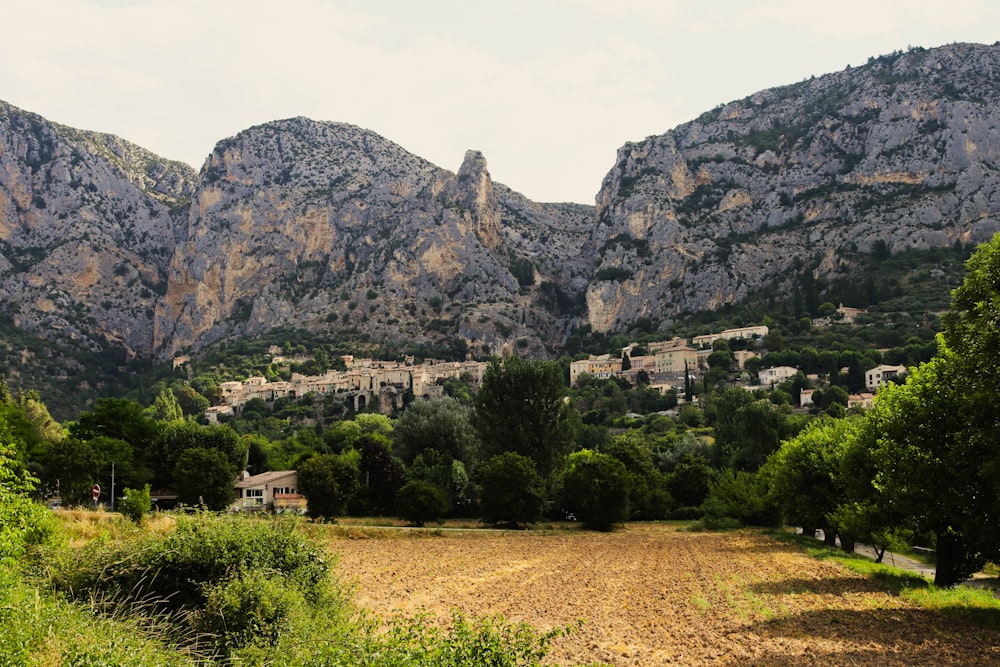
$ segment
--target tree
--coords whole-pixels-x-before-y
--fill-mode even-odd
[[[673,502],[666,490],[665,479],[662,473],[655,466],[651,449],[637,432],[632,431],[615,438],[601,451],[618,460],[625,466],[629,481],[628,485],[630,514],[629,518],[637,520],[664,519]]]
[[[561,499],[564,510],[572,513],[583,522],[586,527],[608,532],[617,523],[625,521],[629,515],[629,483],[628,474],[624,464],[611,456],[588,450],[582,450],[569,455],[562,479]]]
[[[724,517],[731,517],[745,524],[772,526],[778,522],[778,510],[768,499],[765,481],[760,474],[726,468],[711,482],[708,496],[702,506],[704,511],[706,524]]]
[[[574,437],[571,418],[571,406],[564,400],[566,392],[560,365],[556,362],[522,360],[515,355],[503,361],[495,357],[491,360],[484,373],[482,385],[475,399],[476,425],[482,440],[484,455],[490,457],[509,451],[515,452],[533,459],[542,478],[549,481],[562,459],[571,449]]]
[[[969,426],[977,417],[969,415],[970,399],[960,378],[958,364],[949,350],[943,349],[939,356],[913,370],[904,385],[888,385],[879,390],[874,407],[867,413],[859,433],[859,446],[870,456],[874,473],[874,501],[889,521],[911,527],[916,533],[931,532],[936,536],[937,565],[934,584],[947,587],[967,578],[980,569],[987,558],[996,558],[1000,547],[995,529],[997,518],[997,492],[987,462],[994,459],[996,445]]]
[[[122,496],[119,501],[118,509],[124,515],[137,523],[140,522],[143,516],[150,511],[152,506],[150,485],[146,484],[142,489],[125,488]]]
[[[821,528],[831,542],[835,532],[827,516],[847,501],[847,484],[843,477],[845,455],[854,440],[857,421],[826,418],[813,421],[795,437],[783,442],[778,450],[770,456],[760,473],[769,483],[770,496],[782,510],[785,522],[803,528],[803,532],[812,532]],[[848,542],[847,535],[842,535],[842,543]]]
[[[470,467],[474,467],[479,443],[472,421],[473,411],[452,397],[429,400],[421,400],[410,404],[396,422],[393,431],[393,441],[396,454],[408,465],[425,449],[433,448],[445,453]]]
[[[170,422],[183,419],[183,411],[174,393],[171,389],[166,389],[159,393],[149,411],[151,417],[157,421],[166,422]]]
[[[100,398],[95,403],[93,411],[83,413],[77,422],[69,426],[70,435],[82,440],[86,440],[101,436],[122,440],[128,443],[138,452],[144,451],[157,434],[159,427],[153,420],[146,416],[141,406],[137,403],[128,399],[108,398]]]
[[[399,517],[419,527],[428,522],[440,522],[447,512],[448,508],[448,502],[445,492],[435,484],[422,480],[411,480],[400,489],[396,497],[396,510]]]
[[[674,501],[681,507],[699,507],[708,496],[710,486],[717,474],[705,457],[695,454],[685,454],[676,464],[667,478],[666,486]]]
[[[541,515],[544,502],[545,487],[544,482],[538,474],[533,460],[514,452],[506,452],[493,457],[477,470],[476,478],[481,488],[481,508],[483,522],[493,524],[506,524],[516,527],[537,521]]]
[[[631,361],[629,355],[627,351],[623,351],[621,362],[621,371],[627,371],[631,369]]]
[[[203,505],[211,510],[218,511],[226,509],[235,499],[235,484],[237,469],[221,450],[201,447],[192,447],[183,451],[177,459],[173,473],[173,484],[180,501],[187,505]]]
[[[248,443],[227,425],[200,425],[194,422],[176,421],[165,425],[151,444],[147,453],[147,461],[154,475],[154,485],[165,486],[172,484],[174,471],[181,455],[188,449],[199,448],[219,451],[225,458],[232,469],[236,471],[242,470],[247,462]]]
[[[775,407],[765,400],[758,400],[751,394],[737,387],[724,390],[714,401],[716,445],[719,467],[750,471],[756,471],[772,452],[777,449],[782,438],[789,435],[784,415]]]
[[[308,511],[311,517],[332,519],[342,515],[349,500],[359,487],[359,470],[357,462],[348,453],[335,455],[323,454],[310,458],[299,467],[297,478],[301,493],[306,496]]]
[[[363,435],[357,443],[360,454],[360,470],[363,482],[363,487],[368,513],[375,515],[389,514],[395,506],[395,495],[405,482],[405,473],[398,459],[393,456],[387,440],[383,437],[374,435]]]

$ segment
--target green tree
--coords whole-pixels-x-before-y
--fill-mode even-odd
[[[625,466],[614,457],[589,450],[581,450],[570,455],[561,480],[562,486],[560,496],[564,510],[573,514],[589,528],[604,531],[610,531],[615,524],[625,521],[629,515],[629,477]]]
[[[814,421],[795,437],[783,442],[778,451],[771,455],[761,472],[769,484],[771,497],[781,509],[786,523],[802,527],[804,532],[813,532],[820,528],[831,541],[835,532],[827,517],[848,500],[847,483],[843,476],[845,454],[853,444],[857,421],[825,418]],[[841,543],[847,543],[845,534]]]
[[[544,503],[545,483],[538,474],[533,460],[514,452],[506,452],[493,457],[477,470],[476,478],[481,488],[481,508],[483,522],[493,524],[506,524],[516,527],[537,521],[541,516]]]
[[[51,520],[48,512],[39,504],[32,502],[30,495],[34,490],[37,480],[31,477],[16,461],[16,452],[10,445],[10,436],[5,424],[0,420],[0,586],[5,585],[4,577],[20,559],[29,544],[41,542],[46,538],[46,522]]]
[[[667,477],[666,488],[678,506],[692,508],[700,506],[708,496],[710,486],[718,474],[705,457],[695,454],[685,454],[675,465]]]
[[[297,478],[301,493],[306,496],[308,511],[311,517],[333,519],[343,514],[351,497],[356,493],[360,485],[358,462],[348,453],[335,455],[323,454],[310,458],[299,467]]]
[[[491,457],[510,450],[533,459],[542,478],[548,481],[572,446],[574,438],[571,417],[571,407],[564,399],[567,392],[559,362],[531,361],[512,356],[503,361],[494,357],[485,370],[482,386],[475,398],[476,423],[483,445],[484,456]]]
[[[150,511],[152,506],[150,485],[146,484],[142,489],[125,488],[119,502],[118,508],[121,513],[136,522],[140,522],[143,516]]]
[[[183,411],[174,393],[171,389],[166,389],[159,393],[150,409],[149,413],[152,419],[163,422],[170,422],[183,419]]]
[[[936,536],[937,567],[935,577],[936,586],[950,586],[970,576],[981,568],[987,558],[996,557],[999,545],[995,529],[997,518],[997,494],[988,470],[996,445],[969,428],[970,401],[953,356],[947,349],[939,356],[913,370],[904,385],[888,385],[880,390],[873,408],[867,413],[859,433],[860,445],[872,459],[876,503],[890,520],[912,528],[916,533],[931,532]]]
[[[172,476],[175,489],[181,502],[187,505],[203,505],[214,512],[226,509],[235,499],[235,483],[238,470],[221,450],[201,447],[192,447],[185,450],[178,456]]]
[[[665,518],[673,500],[667,491],[664,476],[655,466],[652,451],[639,433],[633,431],[615,438],[601,451],[619,460],[625,466],[629,481],[628,487],[629,495],[630,518],[636,520],[652,520]]]
[[[396,496],[396,510],[399,517],[419,527],[428,522],[439,522],[448,512],[448,501],[446,492],[435,484],[424,480],[411,480],[400,489]]]
[[[756,471],[772,452],[777,449],[782,438],[791,435],[784,415],[774,406],[765,400],[759,400],[743,389],[729,388],[713,400],[714,424],[719,467],[750,471]]]
[[[139,404],[127,399],[109,398],[101,398],[96,400],[93,411],[83,413],[77,422],[69,426],[70,435],[81,440],[87,440],[101,436],[126,441],[136,452],[143,452],[159,431],[158,425],[147,416]]]
[[[173,482],[173,474],[180,457],[186,450],[195,448],[215,450],[220,452],[226,459],[230,467],[238,472],[244,468],[247,462],[247,453],[248,443],[227,425],[200,425],[194,422],[178,421],[165,424],[154,440],[147,453],[147,459],[154,475],[154,486],[170,486]]]
[[[375,435],[363,435],[357,444],[360,455],[360,470],[366,511],[373,515],[387,515],[395,508],[395,495],[405,482],[405,473],[399,460],[393,456],[387,438]]]
[[[393,430],[394,452],[408,465],[423,451],[431,448],[441,451],[471,467],[475,466],[479,441],[472,421],[473,411],[454,398],[429,399],[412,402],[396,421]]]

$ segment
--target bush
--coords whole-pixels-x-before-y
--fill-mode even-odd
[[[283,578],[270,579],[255,572],[245,572],[233,578],[211,585],[207,588],[205,606],[193,618],[192,625],[195,631],[213,638],[215,652],[220,655],[229,655],[235,650],[254,645],[272,647],[278,643],[282,635],[288,633],[295,627],[309,622],[308,605],[301,591],[287,584]]]
[[[146,484],[142,490],[127,488],[124,489],[124,495],[119,501],[119,511],[124,515],[137,523],[141,521],[142,517],[151,510],[152,505],[151,500],[151,492],[150,485]]]
[[[141,601],[152,605],[161,604],[172,609],[186,609],[204,606],[209,585],[248,573],[282,578],[287,584],[301,590],[308,600],[317,600],[327,593],[329,567],[318,548],[292,532],[293,524],[286,522],[273,523],[236,517],[197,516],[180,518],[174,531],[168,534],[143,533],[135,539],[110,543],[94,542],[54,567],[53,582],[56,588],[80,599],[94,595],[112,600],[119,604]]]
[[[398,492],[396,496],[396,508],[397,516],[419,527],[428,522],[440,522],[448,510],[448,500],[445,491],[435,484],[422,480],[412,480],[404,485]]]
[[[729,522],[723,522],[724,518],[734,519],[741,524],[768,526],[775,526],[780,523],[778,510],[768,498],[766,488],[757,475],[725,468],[710,485],[709,495],[702,506],[706,527],[712,527],[708,524],[715,522],[720,527],[728,527]]]

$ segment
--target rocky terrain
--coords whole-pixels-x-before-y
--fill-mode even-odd
[[[600,188],[595,206],[535,203],[492,180],[484,155],[470,149],[455,172],[428,163],[373,132],[341,123],[292,118],[251,128],[218,143],[199,173],[117,138],[62,126],[0,102],[0,316],[17,332],[93,350],[124,348],[131,357],[163,360],[228,338],[258,335],[276,327],[302,327],[321,335],[351,334],[375,341],[421,342],[449,340],[475,355],[512,351],[534,356],[557,355],[567,334],[583,324],[603,333],[626,330],[640,319],[659,326],[684,313],[716,309],[765,290],[779,296],[803,279],[850,275],[856,259],[880,244],[891,251],[985,241],[1000,227],[1000,46],[955,45],[872,58],[866,65],[776,88],[721,106],[664,134],[624,145]]]
[[[595,331],[618,330],[643,315],[661,322],[679,313],[718,309],[766,288],[779,295],[809,272],[816,278],[850,274],[852,253],[869,252],[881,240],[891,251],[987,241],[997,230],[1000,211],[1000,50],[999,46],[953,45],[931,50],[918,49],[871,59],[867,65],[773,89],[721,106],[667,133],[624,145],[600,190],[592,242],[599,259],[587,291],[587,316]]]

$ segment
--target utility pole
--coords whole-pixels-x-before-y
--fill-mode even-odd
[[[115,463],[116,462],[112,461],[111,487],[111,497],[110,506],[112,513],[115,509]]]

